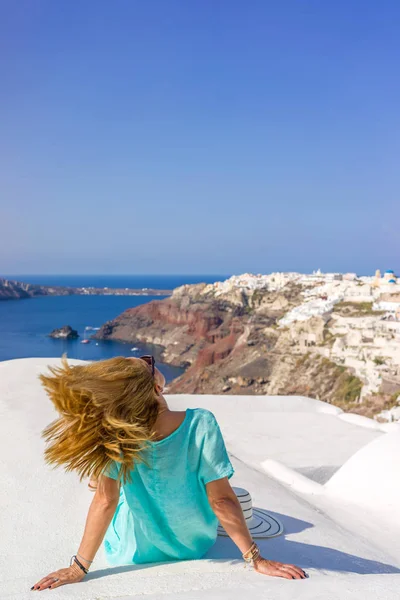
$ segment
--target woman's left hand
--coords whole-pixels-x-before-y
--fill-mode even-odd
[[[74,566],[69,566],[71,567],[61,569],[53,572],[48,575],[35,584],[31,589],[34,590],[54,589],[63,585],[80,582],[84,578],[85,574],[79,569]]]

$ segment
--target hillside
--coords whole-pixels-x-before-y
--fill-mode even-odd
[[[169,385],[170,393],[254,394],[304,394],[370,416],[395,407],[400,386],[397,357],[400,353],[400,345],[390,331],[391,321],[385,320],[386,311],[372,310],[372,303],[345,300],[349,289],[342,285],[342,293],[331,297],[320,291],[320,283],[313,281],[300,281],[292,277],[280,285],[268,283],[251,287],[234,284],[195,285],[178,287],[169,298],[149,303],[126,311],[115,319],[103,325],[95,337],[99,339],[109,339],[153,344],[159,357],[166,363],[186,367],[185,373]],[[379,331],[380,343],[374,343],[373,330]],[[382,338],[387,345],[383,351]]]

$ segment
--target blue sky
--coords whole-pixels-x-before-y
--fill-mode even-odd
[[[245,0],[124,0],[106,1],[0,0],[0,198],[1,208],[0,273],[232,273],[322,269],[371,273],[377,268],[400,268],[399,252],[400,50],[400,5],[397,1]]]

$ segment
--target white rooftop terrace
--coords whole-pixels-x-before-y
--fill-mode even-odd
[[[107,600],[128,600],[145,595],[153,600],[170,599],[229,599],[244,595],[255,599],[370,600],[397,600],[400,581],[400,495],[398,474],[400,433],[397,426],[380,426],[372,420],[342,413],[336,408],[321,402],[299,397],[211,396],[175,395],[167,397],[173,408],[205,407],[213,411],[221,426],[236,472],[231,482],[252,492],[254,506],[266,509],[281,520],[285,529],[284,536],[259,542],[263,555],[271,559],[298,564],[308,572],[309,578],[303,581],[290,581],[265,577],[244,568],[237,550],[229,539],[220,538],[204,560],[156,565],[108,567],[101,550],[90,573],[83,583],[63,587],[49,592],[54,599]],[[41,430],[56,416],[36,376],[50,363],[59,363],[58,359],[31,358],[0,363],[0,471],[1,503],[0,524],[2,552],[0,556],[1,598],[12,600],[32,599],[31,585],[49,571],[67,565],[80,540],[91,495],[75,475],[49,469],[44,463]],[[326,485],[320,485],[335,473]]]

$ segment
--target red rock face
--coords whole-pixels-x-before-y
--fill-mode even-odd
[[[238,339],[243,332],[244,328],[242,324],[236,319],[231,319],[229,335],[224,335],[222,329],[213,330],[207,334],[207,339],[210,343],[198,353],[198,357],[194,365],[198,369],[202,369],[207,366],[215,364],[228,357],[235,348],[237,344]]]
[[[224,320],[219,311],[201,304],[196,304],[185,307],[175,300],[171,299],[166,299],[158,301],[153,301],[125,311],[123,314],[107,324],[114,330],[123,324],[126,325],[129,321],[134,329],[140,329],[144,327],[169,327],[174,326],[181,327],[185,327],[186,333],[192,336],[196,339],[203,339],[212,330],[217,330]],[[110,337],[110,333],[103,332],[103,327],[99,333],[98,337]]]
[[[233,333],[228,336],[216,342],[199,351],[198,357],[194,365],[195,368],[202,369],[207,366],[214,364],[227,357],[232,351],[238,338]]]
[[[189,372],[190,377],[196,372],[200,372],[206,367],[225,359],[232,352],[239,337],[243,331],[243,324],[233,316],[234,312],[232,308],[220,303],[211,301],[203,302],[197,299],[189,301],[186,296],[175,298],[170,298],[159,301],[153,301],[126,311],[114,320],[107,323],[101,328],[96,337],[103,339],[116,339],[130,341],[137,340],[161,345],[165,348],[164,353],[170,363],[175,364],[190,365]]]
[[[152,325],[167,326],[186,326],[186,332],[196,339],[201,339],[205,337],[210,330],[217,328],[223,322],[219,316],[201,308],[191,307],[184,309],[175,301],[168,299],[160,301],[154,301],[125,311],[124,315],[133,320],[142,316],[151,321]]]

